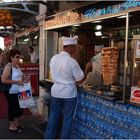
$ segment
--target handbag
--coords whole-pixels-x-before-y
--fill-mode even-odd
[[[23,83],[23,85],[20,85],[20,88],[18,93],[18,97],[20,108],[29,108],[33,106],[34,106],[35,103],[32,96],[32,91],[30,82],[26,82],[28,83]]]
[[[1,79],[0,82],[0,92],[7,93],[8,93],[10,88],[11,88],[12,85],[10,84],[6,84],[1,82]],[[12,79],[12,68],[10,64],[7,64],[10,66],[11,70],[10,71],[10,75],[8,79]]]

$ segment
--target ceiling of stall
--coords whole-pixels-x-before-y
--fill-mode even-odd
[[[5,9],[6,9],[10,10],[11,14],[13,17],[13,26],[10,28],[4,25],[2,26],[4,27],[0,28],[0,36],[5,36],[8,34],[13,33],[11,32],[22,31],[26,29],[24,28],[28,28],[32,27],[37,26],[36,15],[38,15],[39,9],[39,3],[41,3],[49,7],[50,11],[49,15],[51,14],[53,5],[51,9],[51,5],[50,1],[46,2],[42,1],[38,1],[26,0],[28,1],[22,0],[0,0],[0,10]],[[116,18],[112,18],[110,19],[102,20],[102,22],[100,23],[90,23],[82,24],[82,26],[76,27],[71,26],[69,27],[58,29],[55,30],[59,31],[64,32],[68,30],[70,33],[70,31],[74,32],[83,31],[95,31],[95,27],[99,24],[102,25],[102,30],[117,30],[120,28],[125,28],[125,18],[120,19]],[[140,12],[132,12],[134,13],[130,13],[130,26],[139,26],[140,24]],[[94,3],[94,7],[95,6],[99,8],[104,7],[109,3],[105,1],[100,2]],[[84,7],[77,10],[82,11],[83,11]],[[116,0],[115,2],[110,3],[113,5],[116,4]],[[120,1],[117,2],[118,3],[120,3]],[[50,3],[50,7],[49,5]],[[90,9],[90,6],[89,7]]]
[[[39,1],[33,1],[27,0],[29,1],[15,0],[0,0],[0,9],[1,11],[5,10],[9,11],[12,17],[13,21],[13,23],[11,27],[8,26],[3,23],[0,27],[0,36],[6,36],[11,33],[18,31],[22,31],[26,29],[27,28],[33,27],[37,26],[36,16],[38,15],[39,9],[39,3],[47,4],[45,2]],[[0,18],[3,16],[3,17],[6,15],[2,15]]]

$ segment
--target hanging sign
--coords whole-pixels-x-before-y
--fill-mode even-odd
[[[87,10],[84,12],[84,16],[87,18],[91,18],[103,15],[110,14],[116,14],[124,10],[130,9],[131,8],[140,6],[140,1],[138,0],[126,0],[128,1],[121,3],[123,4],[114,5],[116,6],[109,6],[105,8],[101,9],[92,8]]]

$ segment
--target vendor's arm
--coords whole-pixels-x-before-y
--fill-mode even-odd
[[[90,62],[89,61],[86,65],[83,76],[82,78],[76,81],[76,84],[81,84],[83,81],[84,83],[84,81],[86,78],[89,72],[92,68],[92,63]]]

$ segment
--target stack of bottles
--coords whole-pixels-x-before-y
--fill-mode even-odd
[[[118,103],[103,99],[104,98],[97,97],[89,93],[83,91],[79,91],[78,98],[78,103],[74,121],[74,128],[72,134],[72,138],[75,139],[136,139],[140,138],[140,108],[128,104],[124,104]]]

